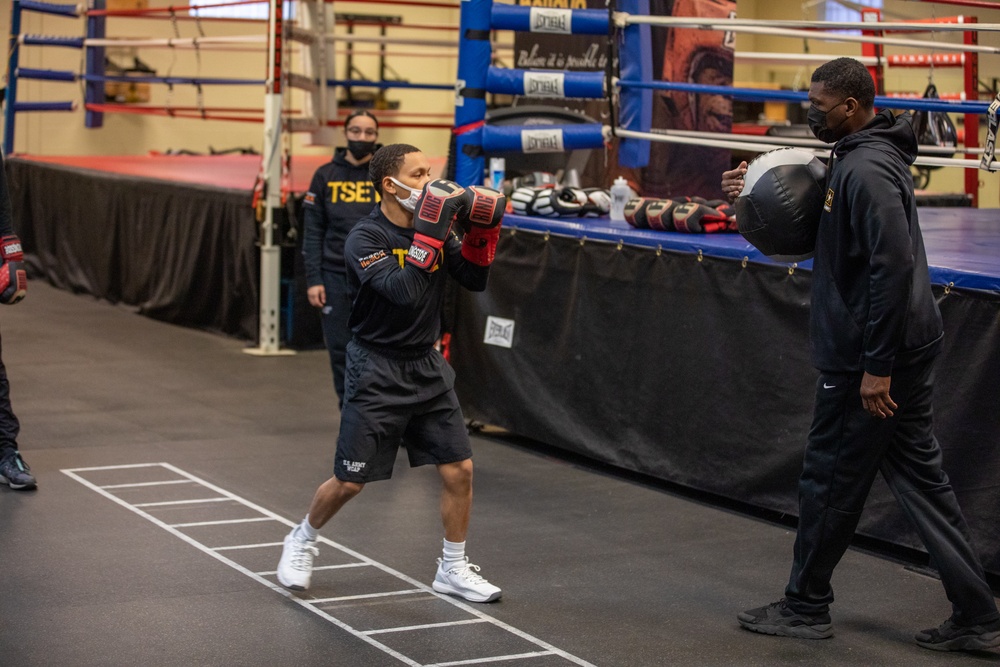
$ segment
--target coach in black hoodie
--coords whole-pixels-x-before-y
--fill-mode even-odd
[[[954,614],[939,627],[916,634],[917,644],[934,650],[972,650],[1000,646],[1000,615],[978,559],[968,540],[966,524],[941,461],[941,451],[932,429],[933,362],[943,335],[940,314],[932,294],[909,167],[916,158],[917,144],[909,113],[896,118],[889,110],[873,113],[875,86],[866,68],[856,60],[841,57],[818,68],[811,77],[809,123],[817,138],[833,146],[825,206],[820,221],[813,268],[810,334],[813,363],[820,371],[816,392],[815,410],[799,485],[799,523],[790,578],[782,601],[739,614],[739,623],[749,630],[775,635],[817,639],[832,636],[829,607],[834,598],[830,583],[833,570],[850,544],[876,473],[880,470],[937,566]]]
[[[324,340],[329,354],[335,389],[339,401],[343,400],[346,346],[352,335],[348,327],[351,304],[350,290],[347,284],[344,247],[347,236],[358,220],[369,215],[381,199],[370,178],[369,165],[372,155],[378,147],[378,121],[368,111],[358,110],[346,116],[344,128],[348,146],[336,149],[332,160],[317,169],[304,199],[304,229],[302,250],[304,258],[308,299],[311,305],[320,309]]]

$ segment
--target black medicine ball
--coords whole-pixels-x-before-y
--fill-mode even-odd
[[[782,148],[762,154],[749,164],[742,191],[735,204],[738,229],[742,236],[764,254],[779,261],[799,261],[810,258],[814,251],[818,225],[826,195],[827,168],[821,160],[808,151],[795,148]]]

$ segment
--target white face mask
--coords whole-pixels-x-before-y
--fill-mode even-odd
[[[401,206],[409,212],[414,212],[416,207],[417,202],[423,190],[410,188],[391,176],[390,180],[397,186],[409,191],[409,196],[405,199],[400,198],[398,195],[394,195]]]

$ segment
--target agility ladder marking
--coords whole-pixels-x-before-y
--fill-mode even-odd
[[[482,664],[539,657],[557,656],[582,667],[596,667],[590,663],[475,609],[455,598],[438,593],[428,586],[402,573],[342,545],[320,536],[317,540],[357,559],[361,562],[317,567],[313,569],[321,570],[369,566],[374,567],[409,584],[412,588],[382,593],[315,599],[301,599],[279,584],[264,578],[277,572],[254,572],[218,552],[224,551],[282,546],[281,542],[209,547],[180,531],[181,527],[238,523],[271,520],[293,528],[295,523],[226,490],[165,462],[62,469],[63,473],[85,486],[153,523],[176,537],[317,615],[359,639],[412,667],[445,667]],[[378,641],[372,635],[399,633],[425,629],[487,622],[539,647],[540,651],[445,662],[421,664]],[[475,618],[465,620],[364,631],[358,630],[321,609],[317,605],[338,601],[416,594],[428,594],[458,607]],[[142,507],[164,507],[203,502],[227,502],[235,502],[262,515],[258,518],[175,524],[171,525],[145,511]],[[191,501],[169,501],[132,504],[113,494],[109,490],[177,484],[195,483],[219,495]],[[140,482],[99,486],[82,477],[79,473],[160,467],[184,478],[150,482]]]

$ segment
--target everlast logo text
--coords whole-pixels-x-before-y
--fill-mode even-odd
[[[532,77],[525,80],[525,94],[531,96],[549,96],[560,97],[562,96],[559,84],[559,79],[556,77]]]
[[[522,150],[526,153],[557,152],[563,152],[563,138],[561,130],[524,130],[522,133]]]
[[[536,12],[531,23],[531,30],[537,32],[558,32],[562,33],[569,32],[569,17],[563,13],[547,12]]]
[[[554,137],[528,137],[528,151],[558,151],[558,140]]]

